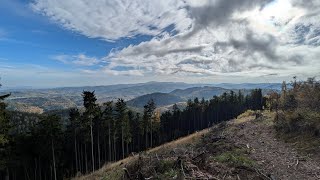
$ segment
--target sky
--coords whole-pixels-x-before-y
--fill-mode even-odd
[[[309,77],[320,77],[320,0],[163,0],[159,1],[147,0],[0,0],[0,75],[2,87],[49,87],[121,84],[155,81],[163,81],[197,83],[235,83],[254,82],[269,83],[292,79],[293,75],[301,79]]]

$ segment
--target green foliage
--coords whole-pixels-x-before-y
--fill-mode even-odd
[[[249,157],[245,154],[246,152],[246,151],[242,149],[234,149],[234,150],[226,152],[223,153],[214,157],[213,156],[213,161],[214,160],[221,163],[226,163],[229,165],[237,167],[239,166],[252,167],[255,163],[254,161],[248,158]]]
[[[293,111],[283,112],[279,112],[276,116],[274,122],[275,128],[279,131],[285,132],[287,133],[291,132],[295,133],[299,132],[304,133],[310,133],[316,136],[320,136],[320,114],[319,112],[315,112],[311,110],[305,109],[300,109],[300,108]]]
[[[287,89],[285,85],[283,85],[282,91],[279,104],[282,111],[276,113],[274,122],[276,130],[288,133],[294,133],[298,132],[303,133],[310,133],[316,136],[320,136],[320,83],[313,78],[309,78],[307,81],[301,82],[297,82],[295,78],[292,84],[292,89]],[[285,81],[283,84],[286,84]]]
[[[174,166],[175,161],[169,160],[165,160],[161,159],[156,165],[155,169],[158,174],[159,175],[155,178],[158,179],[170,179],[177,176],[179,172],[179,170],[173,168]]]
[[[175,161],[169,160],[162,160],[164,159],[160,160],[160,161],[156,163],[156,167],[155,168],[156,172],[158,172],[162,174],[166,174],[165,173],[170,171],[173,170],[174,162]]]

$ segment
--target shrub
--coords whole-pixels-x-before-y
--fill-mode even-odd
[[[254,161],[248,158],[245,151],[241,149],[236,149],[232,151],[225,152],[217,156],[213,157],[214,160],[218,162],[225,163],[229,164],[229,165],[238,167],[241,166],[250,167],[254,166]]]
[[[275,117],[275,121],[274,119],[275,124],[275,128],[279,131],[281,131],[287,133],[311,133],[312,135],[319,136],[320,128],[320,113],[306,109],[297,109],[294,111],[279,112]]]

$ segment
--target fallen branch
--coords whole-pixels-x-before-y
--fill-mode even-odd
[[[299,160],[298,158],[295,165],[295,170],[299,164]]]
[[[183,172],[184,177],[186,177],[183,166],[182,161],[180,163],[182,174]]]
[[[263,173],[258,169],[255,169],[257,173],[261,175],[267,179],[269,180],[273,180],[273,178],[271,178]]]
[[[126,177],[130,180],[134,180],[131,178],[131,176],[128,170],[126,169],[128,168],[123,168],[123,169],[125,172]]]
[[[193,161],[204,154],[206,153],[204,152],[203,152],[198,155],[192,158]]]

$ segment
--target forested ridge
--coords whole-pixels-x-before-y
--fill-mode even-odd
[[[265,102],[260,89],[255,89],[248,95],[244,96],[241,91],[237,92],[231,91],[220,96],[215,96],[209,100],[195,98],[194,100],[188,100],[186,109],[181,110],[175,105],[172,111],[168,111],[161,114],[156,109],[156,105],[152,99],[145,105],[143,113],[134,112],[127,107],[126,103],[123,99],[119,99],[115,102],[111,101],[102,104],[98,104],[94,91],[85,91],[82,93],[84,110],[70,109],[68,122],[64,122],[59,115],[53,113],[40,115],[35,115],[31,118],[26,114],[20,114],[18,119],[30,118],[32,123],[24,124],[19,126],[10,121],[8,114],[5,109],[5,103],[1,102],[1,134],[0,151],[1,155],[0,170],[0,179],[59,179],[68,178],[91,172],[99,168],[108,162],[113,162],[126,157],[133,152],[139,152],[206,128],[214,124],[234,118],[243,112],[248,109],[258,110],[263,108]],[[15,113],[11,111],[10,116],[15,116]],[[2,100],[9,95],[1,97]]]

